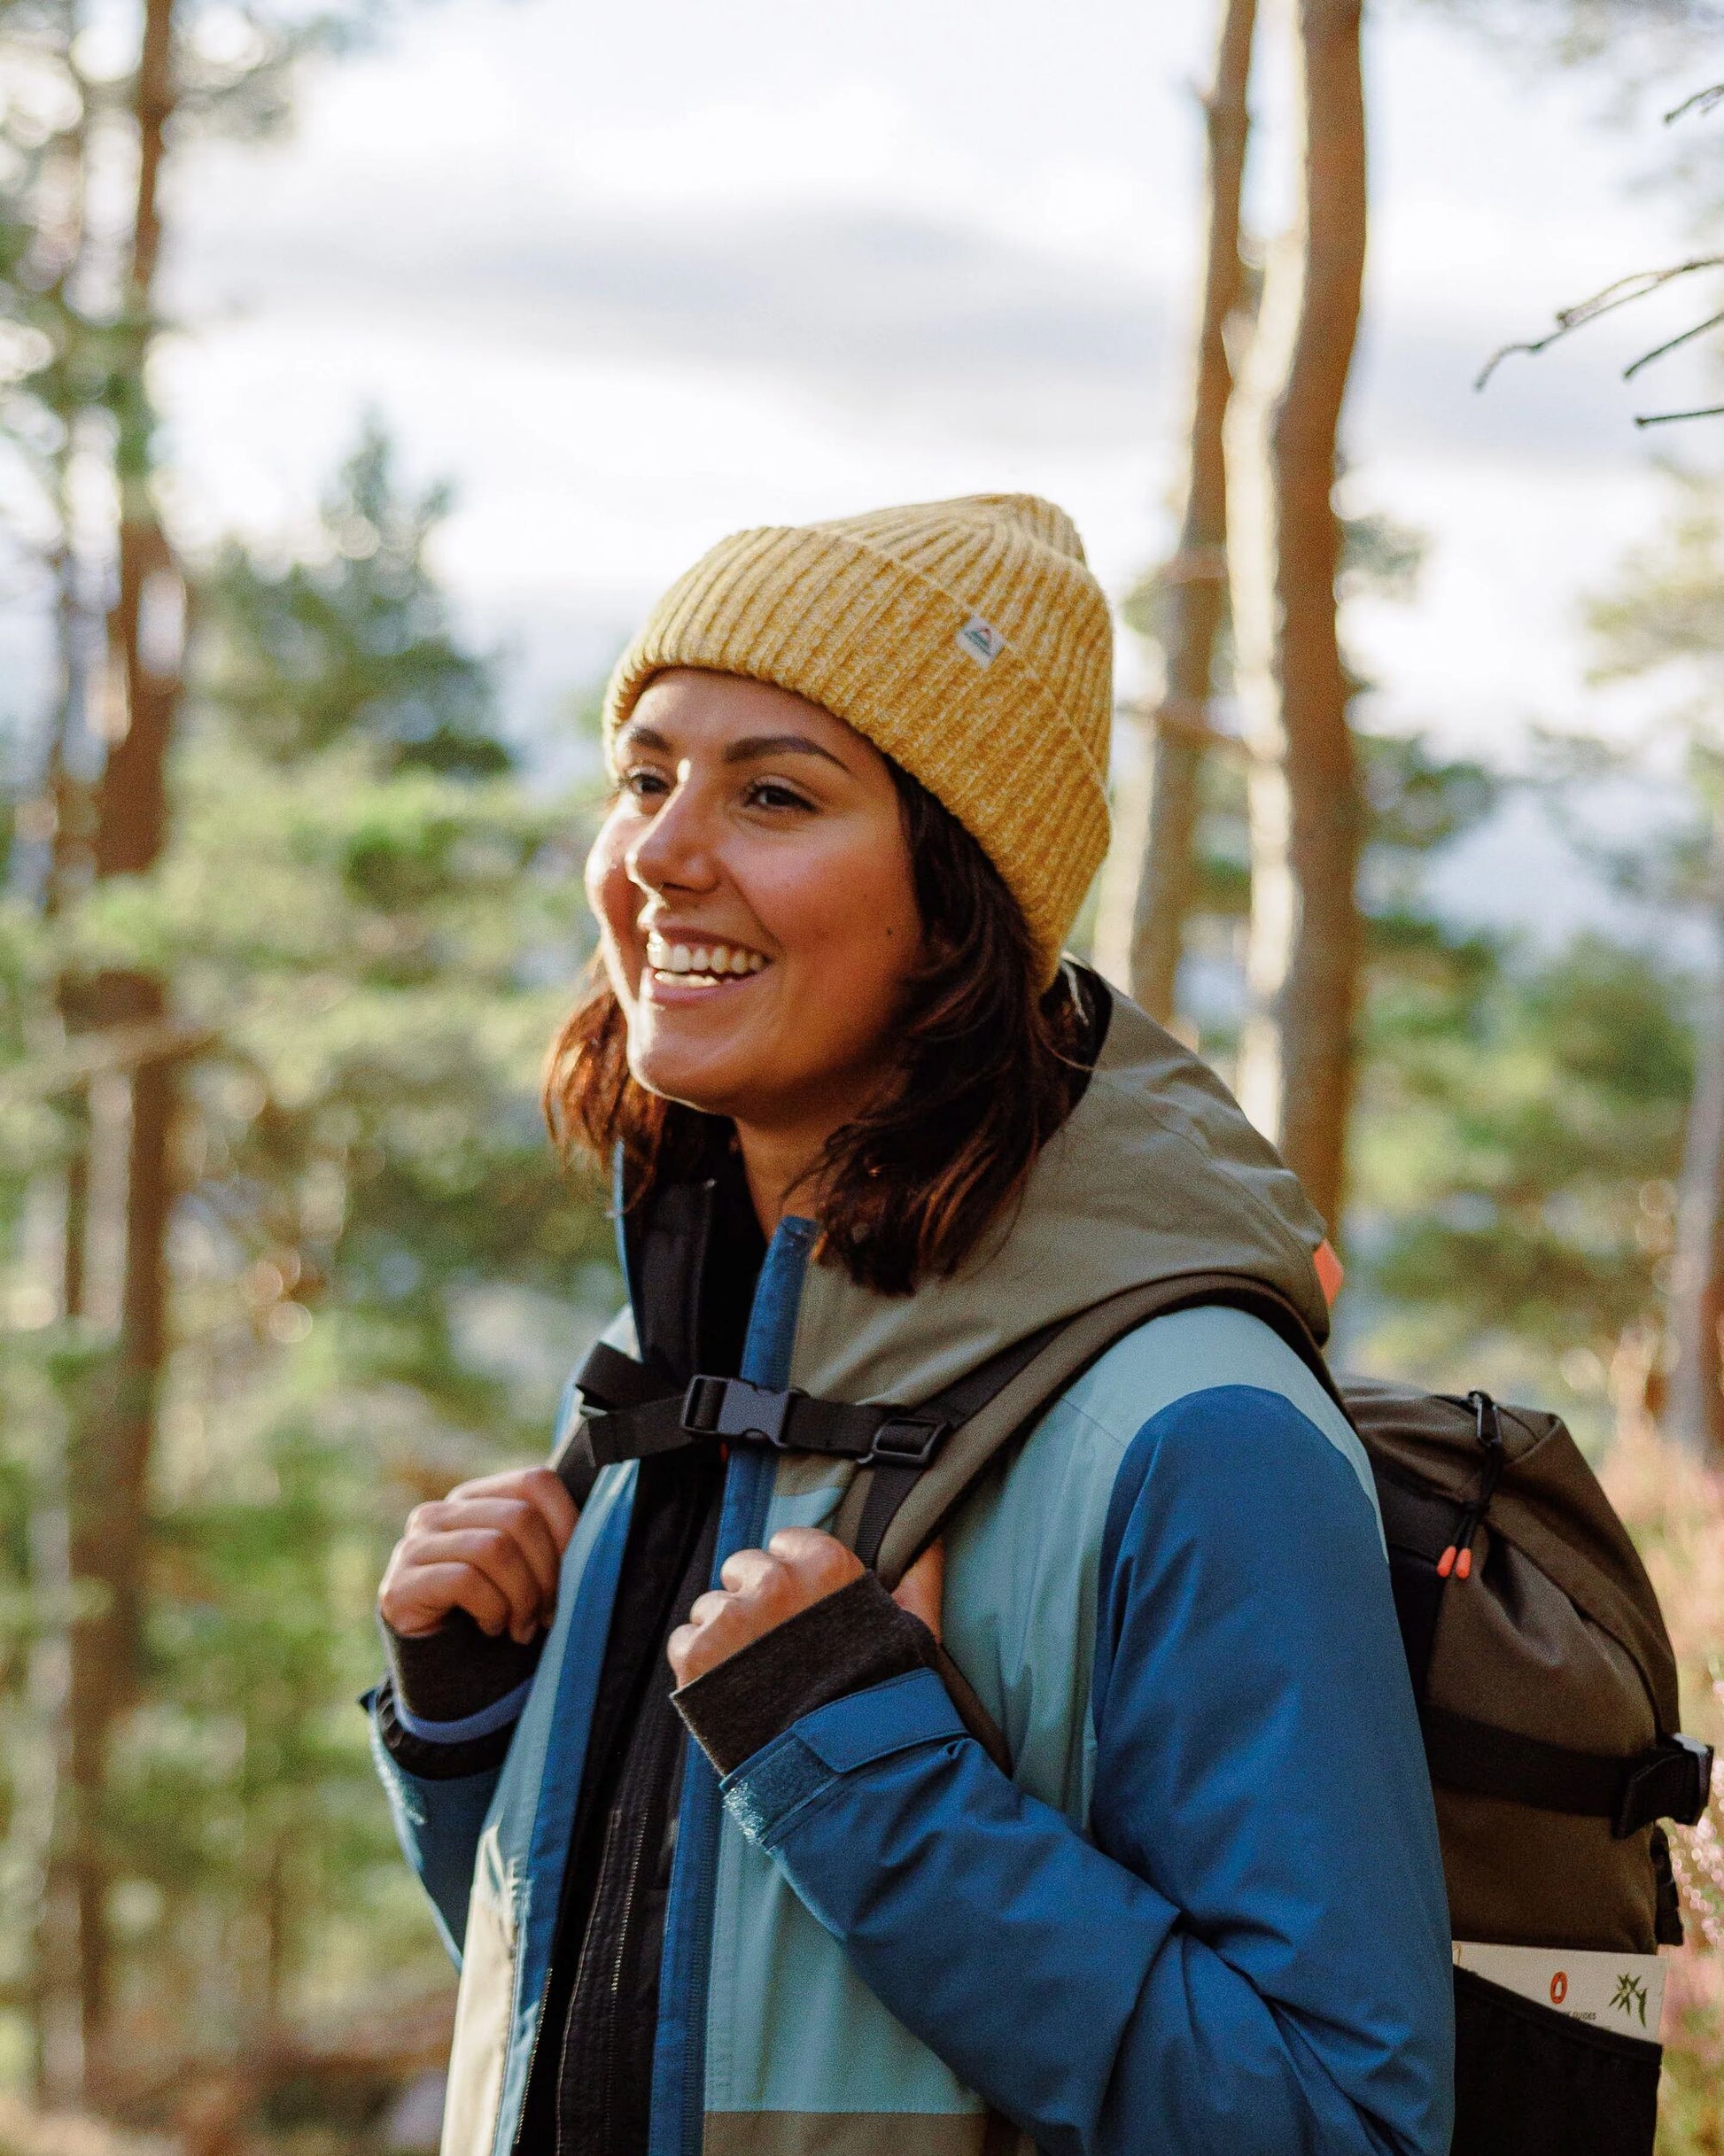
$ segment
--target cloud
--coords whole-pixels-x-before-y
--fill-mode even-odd
[[[263,235],[207,221],[179,263],[175,297],[182,318],[295,310],[385,321],[398,333],[405,318],[466,344],[522,341],[591,359],[629,357],[773,378],[805,393],[873,407],[884,403],[964,430],[1076,442],[1144,436],[1163,383],[1168,307],[1151,283],[958,226],[876,207],[691,218],[568,216],[452,231],[400,222],[286,227]]]
[[[339,219],[315,198],[251,198],[237,214],[207,199],[195,206],[175,279],[177,309],[192,322],[233,313],[334,320],[338,334],[362,338],[369,326],[458,342],[481,365],[485,346],[594,361],[639,360],[689,372],[771,381],[803,399],[976,438],[1085,451],[1169,438],[1180,423],[1186,301],[1141,270],[1016,242],[998,233],[881,205],[670,213],[487,191],[451,222],[375,192],[360,213]],[[1393,291],[1368,306],[1353,409],[1356,452],[1442,447],[1529,463],[1620,462],[1629,421],[1605,350],[1549,359],[1475,395],[1472,383],[1503,323]]]

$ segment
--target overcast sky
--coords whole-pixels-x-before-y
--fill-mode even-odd
[[[161,369],[185,532],[279,531],[300,518],[368,406],[397,430],[415,475],[453,477],[460,498],[439,559],[470,621],[517,649],[517,708],[534,722],[602,661],[659,587],[726,529],[962,492],[1029,487],[1065,504],[1115,594],[1164,545],[1184,407],[1201,157],[1192,84],[1204,69],[1212,7],[1111,0],[877,0],[840,10],[775,0],[447,1],[404,13],[376,49],[315,74],[284,146],[200,150],[176,169],[172,300],[190,327]],[[1567,722],[1606,709],[1585,685],[1575,603],[1655,510],[1650,444],[1629,423],[1647,395],[1615,378],[1630,341],[1607,326],[1541,360],[1511,361],[1482,397],[1470,384],[1484,355],[1612,276],[1681,251],[1674,206],[1626,183],[1657,152],[1655,113],[1635,134],[1596,126],[1601,83],[1529,74],[1408,0],[1385,0],[1369,50],[1374,209],[1365,335],[1347,428],[1354,499],[1425,530],[1433,551],[1417,604],[1361,613],[1350,626],[1388,721],[1506,752],[1531,717]],[[1284,192],[1278,65],[1268,70],[1255,215],[1273,223]],[[1681,398],[1705,381],[1675,367],[1650,394]]]

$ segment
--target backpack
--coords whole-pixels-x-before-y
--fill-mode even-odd
[[[932,1399],[912,1408],[853,1405],[705,1376],[682,1390],[602,1343],[577,1374],[584,1411],[554,1462],[579,1502],[604,1463],[715,1439],[829,1454],[859,1463],[832,1528],[892,1588],[988,1473],[1008,1471],[1012,1447],[1060,1392],[1114,1342],[1152,1317],[1208,1304],[1241,1307],[1271,1325],[1310,1368],[1359,1434],[1373,1474],[1387,1545],[1394,1602],[1432,1774],[1456,1952],[1457,2156],[1650,2156],[1661,2054],[1648,2013],[1649,1956],[1683,1935],[1661,1819],[1697,1822],[1708,1803],[1712,1749],[1678,1733],[1676,1667],[1652,1586],[1625,1530],[1559,1417],[1471,1393],[1462,1400],[1372,1380],[1335,1380],[1293,1307],[1258,1281],[1216,1273],[1153,1283],[1114,1296],[1017,1342]],[[943,1652],[941,1668],[967,1725],[1008,1772],[1006,1742],[966,1679]],[[1583,2020],[1580,1987],[1614,1979],[1615,1991]]]

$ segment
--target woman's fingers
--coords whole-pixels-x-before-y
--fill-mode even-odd
[[[418,1508],[408,1521],[408,1539],[452,1532],[493,1531],[513,1543],[533,1572],[542,1601],[554,1602],[562,1554],[545,1516],[527,1499],[516,1497],[485,1497],[430,1504]]]
[[[565,1548],[578,1522],[579,1511],[560,1477],[548,1468],[514,1470],[463,1483],[452,1489],[442,1503],[456,1505],[491,1501],[524,1501],[545,1521],[558,1555]]]
[[[549,1529],[558,1556],[565,1550],[578,1523],[579,1510],[561,1478],[547,1467],[526,1470],[519,1478],[522,1495],[537,1509]]]
[[[406,1637],[435,1632],[452,1609],[463,1608],[493,1636],[507,1631],[524,1645],[554,1615],[562,1555],[579,1520],[577,1509],[560,1479],[547,1469],[533,1469],[475,1479],[453,1490],[446,1499],[416,1507],[393,1554],[379,1592],[379,1608],[387,1623]]]
[[[498,1637],[511,1627],[511,1609],[507,1596],[483,1573],[465,1563],[433,1563],[416,1570],[405,1591],[415,1599],[413,1608],[399,1602],[394,1612],[385,1609],[384,1614],[396,1631],[408,1638],[438,1629],[454,1609],[465,1610],[490,1637]],[[418,1622],[413,1621],[416,1607]]]
[[[461,1563],[484,1578],[501,1595],[507,1607],[506,1628],[524,1645],[539,1627],[546,1607],[543,1589],[519,1544],[504,1530],[475,1525],[415,1536],[413,1563],[415,1568],[434,1568]]]
[[[780,1560],[761,1548],[749,1548],[735,1552],[725,1560],[719,1576],[722,1588],[734,1594],[748,1594],[761,1591],[783,1568]]]
[[[732,1554],[720,1570],[720,1587],[702,1594],[693,1602],[687,1621],[672,1634],[666,1650],[679,1686],[687,1684],[757,1638],[859,1576],[863,1569],[856,1556],[831,1536],[816,1529],[789,1528],[774,1534],[767,1549],[750,1548]]]

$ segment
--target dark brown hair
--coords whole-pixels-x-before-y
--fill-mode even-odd
[[[910,1293],[920,1278],[953,1272],[1021,1195],[1037,1152],[1068,1113],[1087,1074],[1079,1059],[1086,1026],[1064,977],[1042,992],[1036,954],[1021,910],[983,849],[931,794],[893,764],[927,954],[907,985],[897,1074],[877,1104],[833,1134],[808,1180],[819,1190],[817,1256],[835,1259],[856,1284],[889,1294]],[[657,1182],[695,1175],[706,1157],[712,1119],[646,1090],[628,1072],[626,1017],[595,958],[591,986],[553,1043],[543,1098],[553,1138],[565,1157],[583,1151],[607,1163],[620,1146],[625,1204],[639,1205]]]

